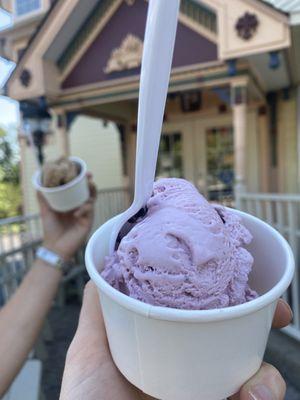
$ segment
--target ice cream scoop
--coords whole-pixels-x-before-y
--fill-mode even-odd
[[[72,166],[71,169],[71,173],[63,167],[62,171],[58,167],[58,172],[55,167],[53,175],[48,170],[45,176],[45,170],[40,169],[35,172],[32,178],[32,182],[35,189],[43,194],[49,205],[52,209],[58,212],[68,212],[79,207],[89,199],[89,190],[87,176],[87,167],[85,162],[81,159],[77,157],[69,157],[68,161],[70,161]],[[75,165],[77,172],[74,178],[73,177],[75,173]],[[70,179],[67,183],[62,183],[69,179]],[[47,187],[46,184],[54,186]],[[62,174],[62,172],[66,172],[66,174]]]
[[[154,305],[185,309],[203,309],[220,308],[240,304],[255,298],[257,294],[249,288],[248,278],[254,259],[244,246],[250,243],[252,238],[251,234],[242,224],[239,217],[222,207],[211,205],[189,181],[175,179],[161,179],[154,184],[153,194],[147,203],[147,214],[130,231],[121,241],[118,249],[112,256],[107,257],[102,277],[115,288],[136,299]]]
[[[55,187],[63,185],[69,182],[75,178],[79,173],[79,165],[74,162],[66,157],[60,157],[59,159],[51,161],[45,163],[42,169],[42,182],[43,186],[48,187]]]

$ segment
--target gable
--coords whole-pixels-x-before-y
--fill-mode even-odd
[[[116,49],[118,54],[129,34],[142,43],[146,18],[147,0],[55,0],[55,5],[30,42],[24,55],[11,75],[7,84],[7,92],[9,96],[18,100],[47,96],[54,98],[67,94],[62,89],[80,88],[89,90],[94,83],[97,87],[114,86],[130,81],[137,83],[140,68],[132,68],[139,65],[135,61],[121,70],[107,69],[107,64]],[[181,0],[178,31],[173,64],[174,72],[186,72],[190,69],[197,70],[200,63],[203,70],[220,60],[219,64],[227,60],[247,58],[257,54],[263,54],[287,48],[291,45],[289,21],[286,15],[274,9],[261,0],[209,0]],[[236,27],[240,20],[244,20],[249,13],[255,17],[259,25],[251,37],[242,37]],[[24,73],[31,77],[29,84],[24,84],[22,77]]]
[[[143,41],[147,11],[147,3],[143,0],[137,0],[131,6],[124,2],[119,7],[106,25],[86,50],[71,72],[67,76],[62,83],[62,88],[65,89],[99,82],[103,82],[135,75],[139,74],[140,68],[132,68],[121,71],[115,71],[108,73],[106,69],[107,64],[114,50],[119,48],[126,37],[130,35]],[[188,66],[215,61],[217,60],[217,45],[212,41],[188,27],[179,21],[178,27],[173,60],[173,68]]]

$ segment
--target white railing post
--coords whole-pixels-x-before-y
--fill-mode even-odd
[[[238,81],[233,83],[232,82],[231,93],[231,99],[233,115],[234,150],[234,161],[235,183],[235,198],[236,208],[241,209],[242,206],[241,201],[241,195],[245,190],[246,168],[246,145],[247,123],[247,86],[245,82]]]
[[[296,262],[296,268],[295,275],[290,288],[282,297],[289,302],[294,314],[294,318],[291,324],[282,330],[300,342],[300,306],[299,302],[300,296],[300,289],[299,258],[300,222],[299,218],[300,198],[299,194],[258,193],[239,192],[239,200],[243,207],[243,210],[256,215],[275,227],[289,242],[294,254]]]
[[[295,211],[295,204],[290,201],[287,203],[288,209],[288,225],[289,229],[288,238],[290,244],[293,251],[296,262],[296,266],[294,278],[291,285],[292,299],[292,307],[294,316],[293,321],[296,328],[300,331],[300,323],[299,300],[299,283],[298,260],[298,240],[296,232],[297,228],[297,221],[298,217]]]

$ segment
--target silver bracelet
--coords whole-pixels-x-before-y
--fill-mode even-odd
[[[36,258],[37,258],[47,263],[47,264],[55,269],[59,270],[63,272],[67,271],[70,267],[71,263],[64,261],[59,255],[43,246],[41,246],[37,249],[36,254]]]

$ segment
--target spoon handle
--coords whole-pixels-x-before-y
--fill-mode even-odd
[[[170,75],[177,25],[180,0],[150,0],[149,4],[145,35],[141,71],[138,114],[137,141],[134,203],[138,204],[142,207],[151,195],[153,188],[161,131]]]

